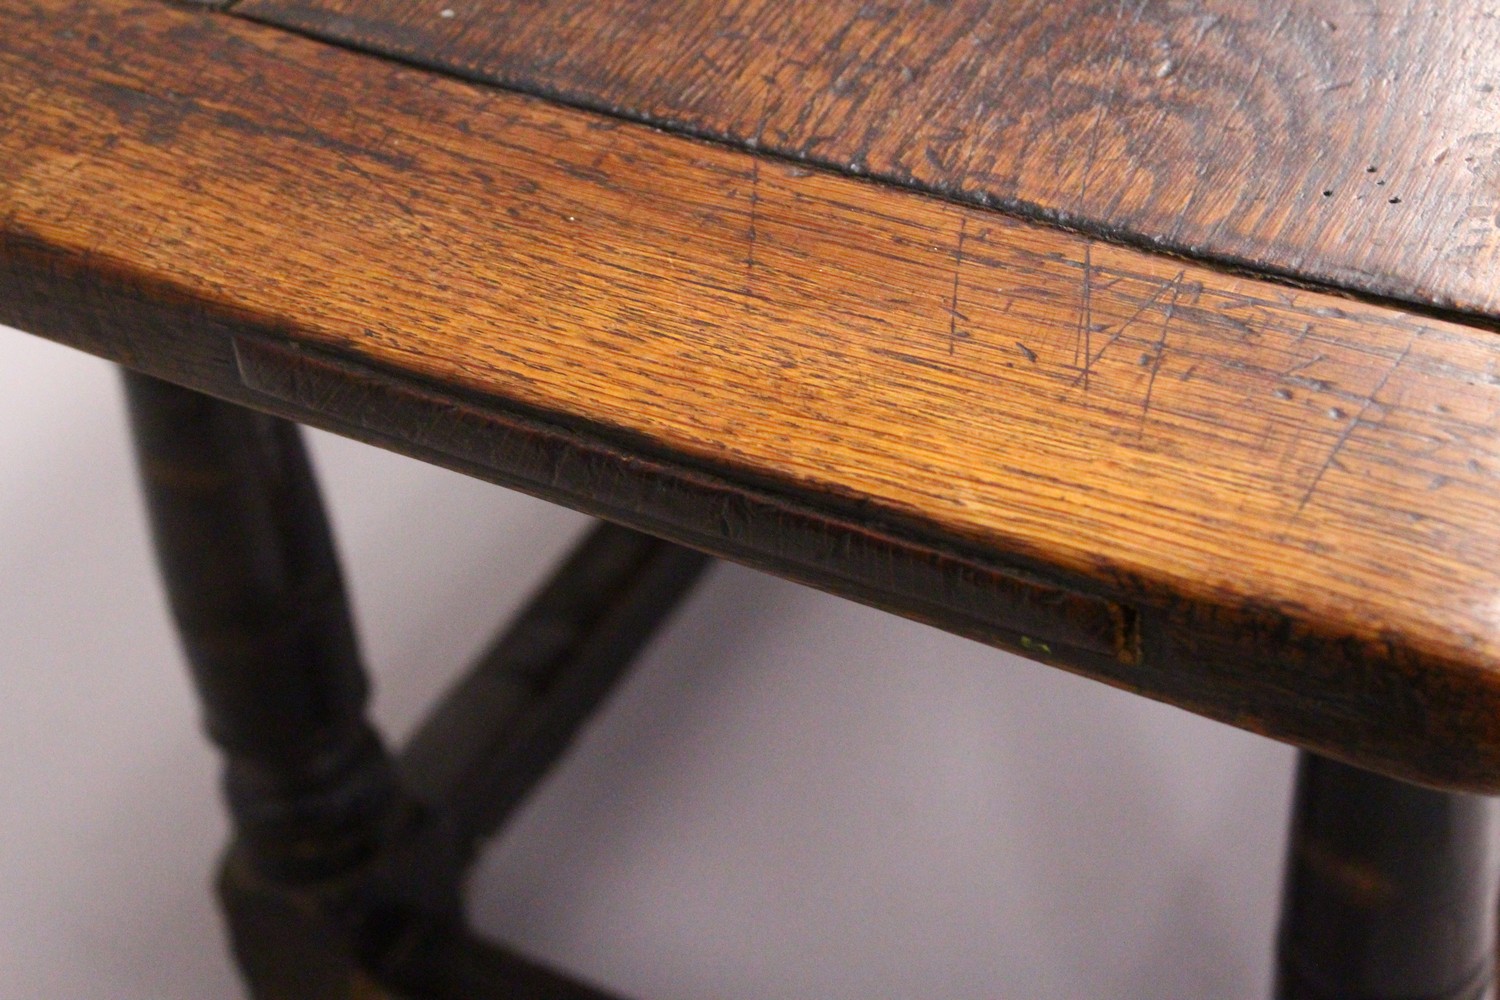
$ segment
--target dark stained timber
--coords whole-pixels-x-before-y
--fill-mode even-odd
[[[458,926],[435,926],[409,938],[391,958],[388,975],[399,986],[422,1000],[613,1000],[616,995],[574,980],[475,936]]]
[[[146,376],[126,373],[127,398],[157,553],[210,735],[226,756],[226,784],[236,835],[221,872],[220,888],[238,961],[256,1000],[336,1000],[505,996],[585,1000],[605,995],[473,937],[462,925],[458,888],[477,844],[532,787],[666,612],[694,580],[708,557],[610,525],[598,529],[535,600],[509,634],[419,731],[403,757],[400,775],[364,716],[366,689],[331,536],[295,425]]]
[[[480,840],[496,829],[569,744],[574,733],[613,686],[655,628],[687,592],[710,560],[703,554],[614,525],[601,525],[593,531],[471,670],[449,691],[400,753],[402,774],[410,794],[440,810],[466,858]]]
[[[316,486],[295,426],[143,375],[126,373],[125,382],[138,458],[159,563],[211,738],[226,755],[225,784],[243,851],[254,867],[282,879],[327,877],[359,864],[373,851],[396,787],[389,759],[364,716],[367,685],[357,652],[339,570]]]
[[[1415,787],[1305,753],[1300,759],[1289,847],[1278,964],[1278,1000],[1478,1000],[1490,996],[1494,981],[1497,890],[1496,804],[1487,798]]]

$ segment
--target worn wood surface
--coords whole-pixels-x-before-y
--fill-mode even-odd
[[[0,319],[161,375],[398,447],[1403,777],[1500,790],[1500,529],[1494,515],[1500,452],[1500,342],[1493,333],[1151,255],[989,212],[666,134],[381,61],[224,15],[129,0],[0,0]]]
[[[433,0],[242,0],[236,11],[450,71],[818,163],[1058,220],[1135,242],[1237,261],[1368,292],[1500,315],[1500,10],[1489,0],[1397,4],[1364,0],[1050,0],[1043,2],[856,0]]]

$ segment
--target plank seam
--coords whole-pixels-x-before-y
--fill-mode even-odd
[[[967,209],[987,211],[1032,225],[1069,233],[1150,256],[1199,265],[1229,277],[1251,278],[1278,286],[1335,295],[1359,302],[1500,334],[1500,316],[1447,307],[1421,299],[1374,292],[1354,286],[1310,277],[1292,270],[1228,255],[1205,253],[1121,227],[1110,226],[1022,199],[991,196],[982,191],[971,194],[879,172],[851,171],[846,164],[744,143],[723,132],[700,128],[672,119],[655,119],[609,103],[559,89],[489,79],[464,69],[336,38],[241,9],[238,0],[227,0],[227,6],[214,10],[364,56],[461,81],[474,86],[516,94],[558,106],[640,126],[683,139],[707,143],[765,161],[819,170],[877,187],[921,195]]]

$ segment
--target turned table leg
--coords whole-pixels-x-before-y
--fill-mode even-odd
[[[349,866],[367,852],[394,790],[392,762],[363,715],[367,692],[337,562],[314,480],[295,425],[131,372],[125,378],[130,416],[156,551],[209,734],[226,756],[225,784],[239,839],[249,861],[265,872],[288,878],[319,878]]]
[[[333,546],[316,487],[296,426],[149,377],[125,373],[127,402],[158,560],[210,736],[225,755],[224,783],[236,833],[221,887],[240,963],[258,998],[347,996],[354,962],[309,922],[303,928],[278,909],[271,895],[236,891],[246,885],[328,884],[359,868],[376,849],[394,809],[395,787],[393,762],[363,715],[367,691]]]
[[[1300,757],[1288,860],[1278,960],[1278,996],[1284,1000],[1474,1000],[1488,996],[1494,973],[1496,895],[1495,826],[1491,799],[1433,790],[1390,779],[1304,752]]]
[[[218,885],[236,956],[256,1000],[370,1000],[399,997],[600,1000],[606,994],[473,936],[463,925],[459,888],[481,840],[498,829],[546,772],[710,560],[702,554],[613,525],[599,525],[439,705],[398,756],[388,753],[364,715],[367,688],[328,526],[296,425],[141,375],[125,373],[126,395],[154,540],[169,598],[211,738],[225,754],[225,789],[236,831]]]

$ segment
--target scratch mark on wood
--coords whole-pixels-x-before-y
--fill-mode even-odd
[[[1312,358],[1306,359],[1290,368],[1285,373],[1286,376],[1291,376],[1305,370],[1318,363],[1326,360],[1326,355],[1319,353]]]
[[[963,249],[966,235],[967,215],[961,217],[961,224],[955,249],[955,258],[953,280],[949,306],[950,322],[948,353],[954,356],[959,335],[957,323],[961,315],[958,310],[959,299],[960,277],[963,261]]]
[[[1223,117],[1221,129],[1226,132],[1233,131],[1232,119],[1244,106],[1250,95],[1255,89],[1264,68],[1265,54],[1271,43],[1285,26],[1291,15],[1291,10],[1286,10],[1269,31],[1263,44],[1258,49],[1257,56],[1251,72],[1228,114]]]
[[[1161,367],[1170,325],[1172,321],[1181,291],[1182,282],[1186,271],[1180,270],[1170,284],[1172,291],[1171,298],[1164,311],[1159,337],[1154,350],[1154,358],[1143,400],[1137,434],[1143,434],[1146,419],[1150,410],[1152,396],[1157,376]]]
[[[1089,184],[1097,158],[1103,124],[1108,111],[1115,101],[1115,96],[1119,89],[1124,69],[1124,51],[1117,51],[1112,62],[1108,75],[1110,82],[1105,98],[1100,102],[1096,96],[1097,110],[1090,132],[1090,145],[1083,167],[1079,187],[1074,204],[1075,211],[1082,211],[1086,201]],[[1125,9],[1125,0],[1121,0],[1116,9],[1116,28],[1123,28]],[[1136,9],[1135,18],[1138,22],[1145,5],[1144,0]]]
[[[1087,195],[1088,185],[1097,155],[1099,143],[1099,137],[1106,109],[1105,103],[1100,103],[1094,122],[1091,128],[1091,144],[1084,165],[1078,193],[1075,202],[1075,211],[1081,211]]]
[[[1085,392],[1089,391],[1089,382],[1091,367],[1093,362],[1091,342],[1092,322],[1092,273],[1091,244],[1086,242],[1083,266],[1082,290],[1077,333],[1075,337],[1075,347],[1074,364],[1078,365],[1080,348],[1082,352],[1082,367],[1079,379]]]
[[[1115,330],[1092,358],[1089,367],[1099,362],[1108,350],[1124,336],[1139,317],[1147,310],[1158,302],[1170,284],[1158,284],[1152,293],[1138,305],[1135,311]],[[1077,386],[1083,380],[1083,372],[1074,378],[1073,386]]]
[[[1297,375],[1285,375],[1285,381],[1303,388],[1316,392],[1330,392],[1334,390],[1333,384],[1323,379],[1318,379]]]
[[[1403,364],[1413,348],[1415,336],[1406,346],[1364,400],[1359,410],[1347,424],[1309,484],[1300,501],[1297,508],[1299,515],[1309,502],[1329,469],[1335,464],[1355,428],[1362,424],[1366,413],[1372,405],[1391,377]]]
[[[745,311],[753,311],[755,255],[758,235],[757,231],[758,213],[759,157],[751,159],[751,183],[749,197],[749,213],[747,233],[747,252],[744,297]]]

